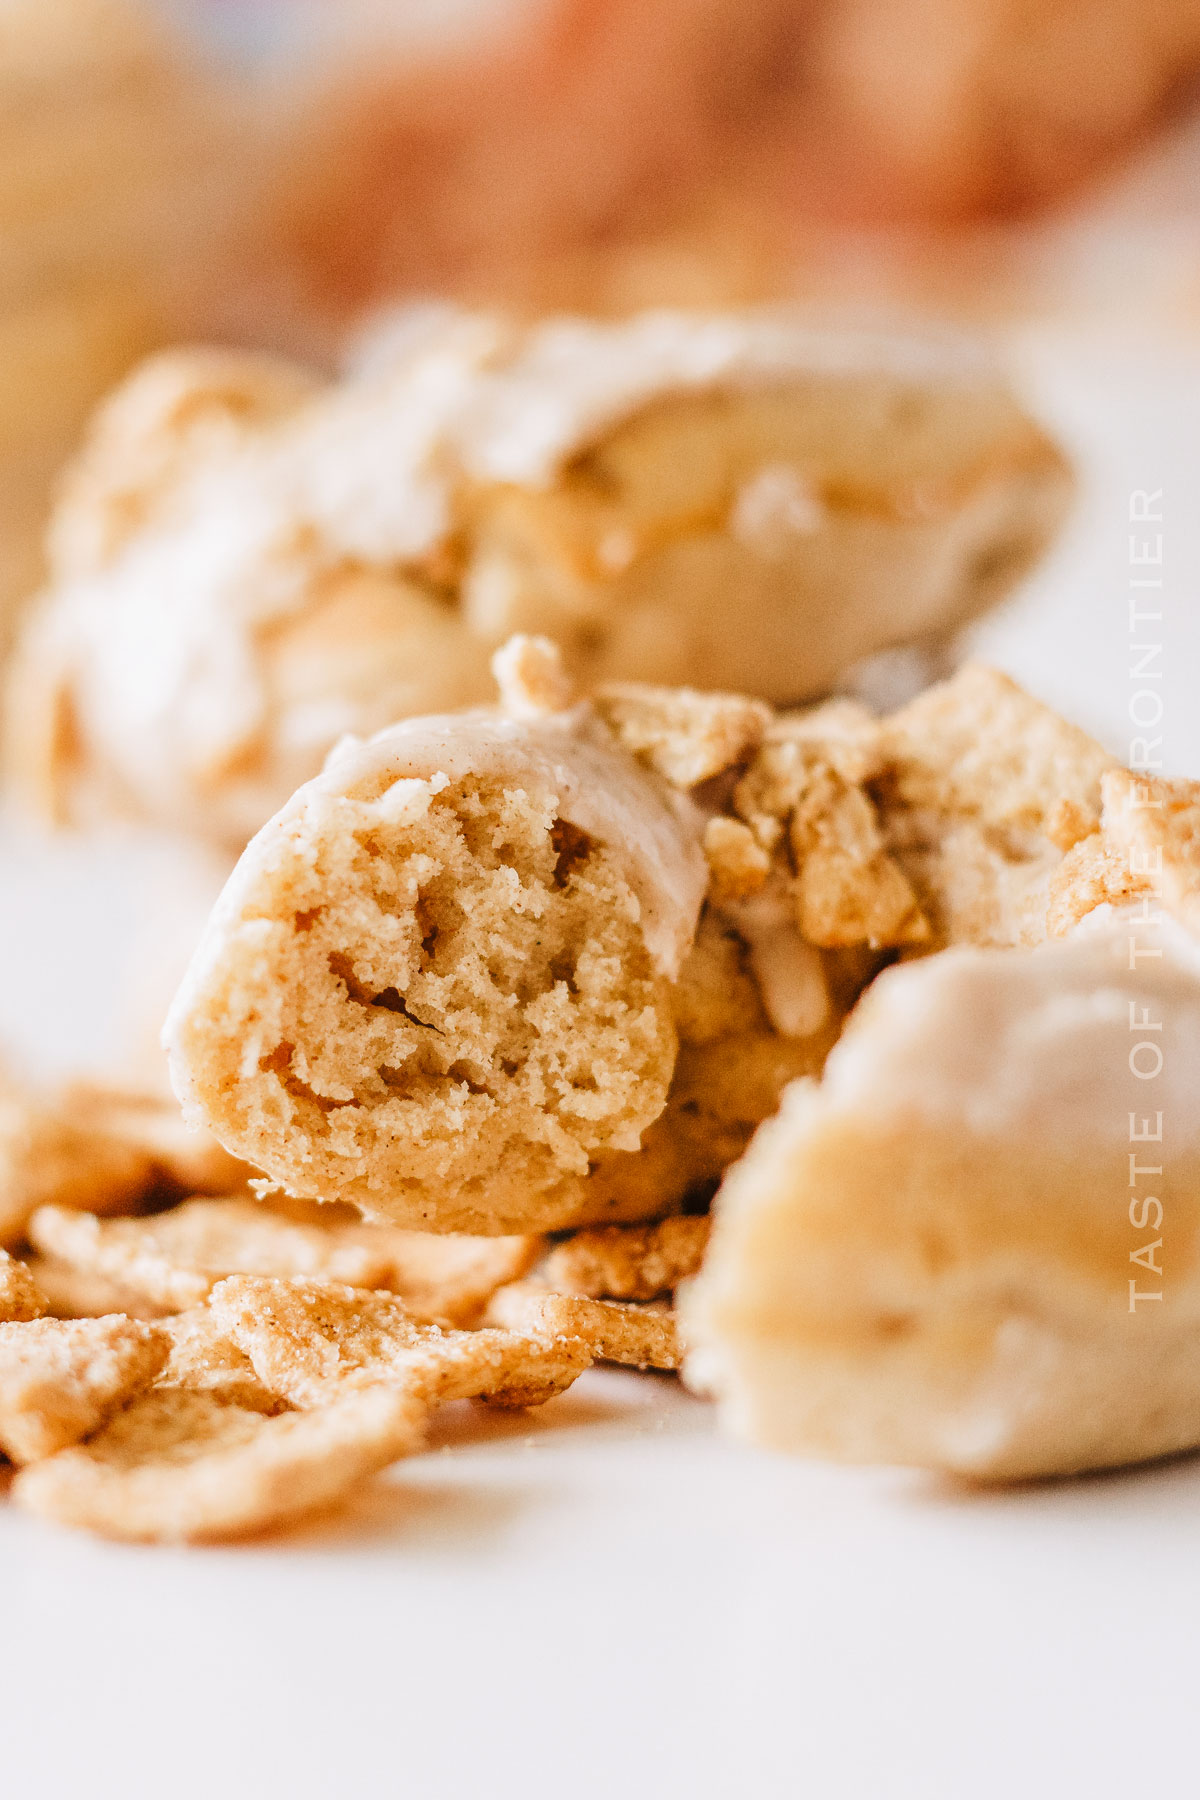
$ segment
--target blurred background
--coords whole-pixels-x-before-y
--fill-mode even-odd
[[[39,535],[52,476],[95,399],[146,348],[182,335],[269,345],[330,359],[356,320],[397,295],[444,293],[525,308],[616,312],[655,303],[708,305],[795,296],[830,311],[934,314],[1008,330],[1033,320],[1189,335],[1200,322],[1200,0],[0,0],[0,592],[9,611],[37,580]]]
[[[276,348],[328,367],[376,310],[399,298],[448,295],[531,313],[796,301],[822,319],[950,322],[998,340],[1037,411],[1065,443],[1080,469],[1080,501],[1059,546],[1014,601],[976,628],[969,644],[1126,754],[1128,491],[1163,487],[1167,549],[1167,770],[1200,772],[1200,723],[1190,699],[1200,672],[1200,533],[1194,521],[1200,462],[1200,0],[0,0],[0,648],[41,576],[42,536],[57,477],[98,397],[150,349],[183,339]],[[22,838],[13,826],[3,897],[11,939],[55,919],[59,985],[119,979],[88,918],[121,916],[127,934],[151,935],[164,881],[209,894],[158,849],[92,851]],[[0,1032],[18,1030],[46,968],[22,955],[6,973]],[[72,1047],[85,1062],[109,1042],[99,1005],[78,1022]],[[109,900],[81,914],[79,885]]]
[[[95,399],[147,348],[181,337],[255,343],[331,360],[356,320],[397,295],[440,293],[518,307],[615,313],[650,304],[708,305],[793,297],[837,315],[923,313],[1010,333],[1030,324],[1188,340],[1200,321],[1200,0],[0,0],[0,602],[7,618],[38,580],[40,536],[53,477]]]

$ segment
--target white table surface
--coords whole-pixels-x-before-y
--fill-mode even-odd
[[[710,1409],[664,1378],[601,1370],[540,1412],[505,1421],[447,1408],[434,1451],[371,1485],[346,1517],[229,1550],[128,1549],[69,1535],[0,1508],[0,1795],[236,1800],[401,1794],[423,1800],[685,1795],[938,1800],[1187,1794],[1200,1786],[1195,1724],[1200,1653],[1200,1465],[1190,1459],[1126,1475],[998,1493],[965,1493],[908,1472],[836,1469],[762,1454],[717,1438]],[[1200,423],[1200,347],[1092,337],[1057,327],[1026,335],[1020,353],[1036,399],[1082,459],[1085,493],[1061,547],[1018,601],[975,633],[975,647],[1122,749],[1126,747],[1128,489],[1165,487],[1168,594],[1167,762],[1200,772]],[[129,840],[53,845],[10,825],[0,841],[0,1037],[23,1067],[105,1066],[114,1013],[125,1007],[127,946],[153,931],[171,875],[161,850]]]

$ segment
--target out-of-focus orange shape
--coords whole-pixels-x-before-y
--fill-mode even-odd
[[[732,201],[787,225],[810,217],[954,222],[1033,210],[1086,182],[1189,100],[1200,77],[1200,0],[524,0],[463,48],[417,59],[378,44],[309,84],[293,108],[263,206],[265,243],[297,276],[305,296],[337,314],[383,294],[420,288],[504,289],[517,265],[670,228]]]

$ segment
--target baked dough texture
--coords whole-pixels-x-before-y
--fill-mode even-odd
[[[797,1082],[721,1187],[706,1267],[683,1301],[691,1383],[717,1394],[728,1427],[757,1443],[846,1459],[916,1464],[971,1478],[1006,1480],[1116,1466],[1200,1445],[1200,1148],[1194,1121],[1200,1062],[1200,948],[1188,926],[1196,878],[1187,879],[1198,784],[1147,782],[1118,770],[1104,776],[1105,822],[1062,867],[1059,901],[1075,881],[1076,916],[1061,936],[1032,949],[960,947],[878,977],[829,1059],[821,1082]],[[1141,838],[1165,846],[1159,874],[1144,848],[1124,891],[1094,878],[1096,861]]]
[[[517,638],[495,658],[506,709],[408,721],[339,751],[247,848],[218,906],[168,1020],[166,1039],[179,1098],[227,1147],[299,1197],[351,1201],[369,1215],[441,1230],[501,1233],[658,1218],[703,1204],[792,1080],[817,1073],[860,992],[890,957],[921,955],[946,943],[1010,943],[1045,935],[1049,884],[1069,842],[1099,827],[1105,753],[993,671],[972,668],[884,720],[846,702],[781,716],[745,697],[621,684],[572,705],[552,644]],[[960,839],[978,845],[971,886],[960,894],[941,846]],[[1003,721],[1020,725],[1017,748],[1002,754]]]
[[[212,1116],[223,1136],[256,1144],[256,1162],[298,1194],[344,1199],[396,1219],[489,1231],[555,1202],[546,1196],[604,1148],[632,1150],[665,1103],[677,1046],[668,986],[694,933],[705,880],[694,827],[681,804],[596,733],[470,715],[409,723],[341,754],[255,839],[226,891],[168,1026],[174,1072],[184,1099]]]
[[[11,757],[26,786],[58,817],[112,809],[164,821],[240,847],[347,731],[367,735],[401,718],[487,700],[489,654],[514,632],[553,634],[575,678],[731,687],[778,702],[820,695],[854,661],[891,644],[938,639],[1005,593],[1052,537],[1071,487],[1064,460],[991,368],[963,345],[817,333],[782,314],[644,314],[616,324],[553,318],[528,327],[490,316],[426,307],[381,325],[345,380],[331,385],[267,359],[183,350],[147,363],[105,407],[65,491],[50,534],[52,579],[29,624],[12,689]]]

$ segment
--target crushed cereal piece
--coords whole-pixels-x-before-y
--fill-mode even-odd
[[[924,948],[937,951],[955,943],[985,947],[1027,946],[1043,940],[1049,887],[1062,861],[1061,852],[1043,834],[1021,830],[1009,832],[985,826],[975,819],[899,809],[885,817],[890,849],[917,893],[932,933]]]
[[[569,1386],[591,1360],[584,1344],[501,1330],[450,1331],[417,1322],[396,1297],[327,1282],[236,1277],[219,1284],[210,1302],[215,1318],[250,1359],[264,1385],[298,1407],[321,1406],[345,1391],[384,1383],[424,1397],[429,1402],[484,1396],[495,1403],[517,1406],[541,1404]]]
[[[1102,904],[1121,906],[1128,903],[1147,885],[1146,879],[1131,875],[1129,852],[1117,848],[1103,832],[1096,832],[1070,848],[1048,883],[1045,923],[1047,937],[1063,937],[1086,915]]]
[[[703,839],[703,846],[711,877],[709,894],[717,901],[745,898],[760,891],[765,884],[771,868],[771,856],[761,845],[747,824],[723,815],[716,815],[706,822]]]
[[[830,764],[813,768],[803,794],[798,797],[789,822],[789,841],[796,870],[795,895],[797,922],[805,939],[821,948],[839,948],[865,944],[875,948],[921,943],[931,935],[908,877],[888,853],[874,807],[862,789],[848,785]]]
[[[263,1203],[269,1210],[293,1221],[337,1233],[342,1243],[361,1243],[386,1260],[386,1274],[372,1285],[395,1293],[415,1317],[424,1322],[458,1325],[472,1324],[495,1288],[524,1275],[545,1251],[546,1241],[543,1235],[480,1236],[460,1233],[442,1233],[363,1223],[357,1209],[346,1203],[301,1201],[276,1192]]]
[[[50,1204],[108,1214],[134,1211],[154,1179],[154,1167],[143,1149],[112,1135],[0,1080],[0,1246],[20,1243],[31,1215],[38,1207]]]
[[[411,1396],[385,1387],[353,1392],[318,1411],[270,1416],[185,1387],[155,1389],[127,1409],[87,1444],[64,1452],[21,1472],[13,1486],[13,1500],[28,1511],[61,1523],[136,1542],[220,1539],[262,1530],[343,1500],[359,1482],[421,1447],[427,1409]]]
[[[394,1264],[389,1244],[375,1241],[361,1226],[324,1228],[294,1223],[247,1199],[199,1199],[145,1219],[106,1221],[56,1208],[42,1208],[29,1224],[31,1238],[38,1249],[83,1271],[94,1272],[129,1288],[166,1309],[181,1310],[201,1303],[218,1280],[235,1273],[316,1275],[367,1287],[386,1284]]]
[[[49,1310],[47,1298],[27,1266],[0,1249],[0,1323],[15,1322],[27,1322],[41,1317]]]
[[[501,709],[516,718],[534,718],[567,710],[573,699],[572,684],[563,667],[562,655],[558,645],[546,637],[516,634],[498,649],[492,657],[492,670],[498,685]]]
[[[489,1306],[488,1316],[493,1322],[517,1331],[540,1332],[559,1337],[582,1339],[597,1359],[643,1368],[674,1370],[680,1367],[681,1355],[674,1313],[660,1302],[642,1304],[555,1293],[532,1281],[513,1284],[497,1292]]]
[[[929,951],[960,943],[997,947],[1033,944],[1045,938],[1050,889],[1066,851],[1099,828],[1100,778],[1114,762],[1101,747],[994,670],[969,666],[877,724],[875,763],[860,796],[873,810],[887,856],[911,887],[930,930],[920,943]],[[743,811],[754,797],[738,795]]]
[[[739,780],[733,797],[737,814],[751,825],[758,839],[768,846],[778,841],[780,824],[785,824],[810,787],[816,772],[832,769],[846,785],[860,786],[880,771],[880,724],[855,702],[836,701],[804,713],[779,716],[773,720],[759,749]]]
[[[1100,825],[1101,777],[1116,761],[1080,729],[1068,723],[997,670],[970,664],[948,681],[932,687],[881,725],[888,770],[887,791],[906,806],[974,816],[986,826],[1038,830],[1063,852]]]
[[[400,1297],[413,1316],[421,1321],[464,1325],[473,1324],[492,1293],[501,1285],[521,1277],[533,1266],[544,1247],[545,1239],[539,1236],[482,1237],[413,1231],[387,1227],[360,1226],[360,1233],[377,1235],[386,1245],[390,1261],[386,1280],[380,1283]]]
[[[160,1388],[177,1387],[206,1393],[228,1404],[270,1415],[283,1409],[283,1403],[268,1391],[255,1374],[252,1364],[220,1325],[205,1304],[165,1319],[162,1327],[171,1341],[170,1355],[155,1385]]]
[[[678,788],[691,788],[745,761],[761,741],[771,714],[766,704],[740,695],[631,684],[611,684],[596,691],[596,706],[624,746]]]
[[[168,1310],[104,1275],[70,1265],[53,1257],[34,1255],[27,1260],[30,1274],[46,1298],[48,1315],[61,1319],[97,1318],[114,1312],[145,1320],[158,1320]]]
[[[779,713],[768,727],[764,741],[769,744],[793,741],[806,746],[850,784],[861,785],[879,773],[883,760],[881,722],[870,709],[858,699],[836,698],[804,709]]]
[[[150,1384],[167,1359],[170,1341],[158,1327],[116,1315],[102,1319],[67,1322],[51,1319],[0,1325],[0,1447],[14,1462],[25,1463],[48,1457],[95,1431],[119,1408]]]
[[[795,921],[806,941],[822,948],[899,946],[924,942],[931,934],[911,884],[889,851],[873,801],[860,785],[842,772],[823,739],[798,725],[787,733],[771,733],[735,790],[734,804],[759,845],[774,847],[786,832],[793,873],[791,887]],[[864,750],[856,759],[862,769],[875,766]]]
[[[673,1292],[680,1282],[699,1271],[710,1232],[709,1217],[681,1216],[648,1226],[621,1226],[580,1230],[555,1247],[543,1264],[539,1275],[554,1292],[597,1298],[645,1302]]]
[[[146,1156],[157,1179],[184,1195],[228,1195],[244,1184],[254,1171],[223,1148],[208,1130],[187,1123],[175,1098],[80,1080],[66,1086],[59,1098],[59,1109],[80,1124],[86,1125]]]
[[[1200,929],[1200,781],[1151,779],[1122,770],[1112,770],[1103,778],[1104,835],[1122,854],[1131,885],[1160,894],[1166,906],[1193,930]]]

